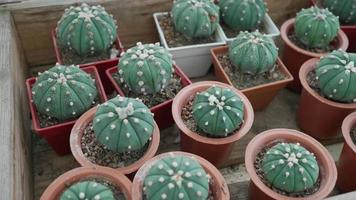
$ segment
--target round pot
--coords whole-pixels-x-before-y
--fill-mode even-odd
[[[339,130],[341,126],[343,119],[350,113],[356,110],[356,103],[340,103],[332,101],[321,96],[315,91],[310,87],[306,80],[307,74],[315,68],[316,64],[319,60],[314,58],[309,60],[303,64],[300,70],[299,76],[303,89],[300,99],[298,113],[297,117],[300,128],[306,133],[317,139],[329,139],[337,136]]]
[[[294,27],[295,17],[284,22],[281,27],[281,37],[285,44],[283,52],[282,60],[292,75],[293,75],[294,79],[287,87],[293,91],[300,92],[302,88],[300,82],[298,74],[299,74],[299,70],[303,63],[308,60],[312,58],[319,58],[328,53],[316,53],[305,50],[299,47],[292,42],[287,36],[294,31]],[[348,48],[349,42],[348,38],[342,30],[340,30],[336,38],[332,43],[338,48],[335,49],[339,49],[346,50]]]
[[[120,173],[110,168],[104,167],[80,167],[69,171],[63,174],[56,179],[49,185],[41,196],[40,200],[52,200],[59,199],[60,196],[68,186],[73,184],[86,178],[97,178],[104,179],[117,186],[124,195],[127,200],[131,200],[131,191],[132,183],[127,177]]]
[[[196,155],[184,152],[175,151],[173,152],[169,152],[158,155],[151,159],[147,162],[139,169],[134,178],[132,186],[132,200],[142,200],[143,194],[143,183],[146,175],[149,170],[154,163],[163,158],[169,156],[176,155],[187,156],[195,158],[209,175],[211,176],[212,182],[212,188],[211,188],[213,195],[214,199],[219,200],[229,200],[230,198],[229,190],[225,180],[217,168],[210,163],[206,160]]]
[[[316,200],[323,199],[331,193],[335,185],[337,177],[337,170],[333,159],[325,147],[324,147],[317,141],[311,137],[299,131],[288,129],[272,129],[263,132],[254,137],[250,142],[247,147],[245,155],[245,163],[247,171],[251,179],[249,187],[249,199],[254,200],[269,200],[273,199],[294,200]],[[319,164],[320,172],[320,179],[321,181],[319,190],[313,194],[303,198],[287,197],[276,192],[264,184],[257,174],[254,164],[257,154],[265,147],[273,144],[275,142],[288,142],[299,143],[315,155]]]
[[[173,101],[172,108],[172,112],[174,120],[177,126],[180,130],[181,146],[181,150],[189,152],[200,156],[206,159],[210,162],[216,166],[221,166],[227,159],[232,149],[235,142],[243,137],[250,129],[252,125],[254,117],[254,113],[251,105],[249,101],[245,95],[241,92],[232,86],[220,82],[212,81],[203,81],[201,82],[194,83],[182,89],[176,96]],[[191,97],[195,96],[197,92],[203,91],[214,85],[219,86],[224,88],[228,88],[235,92],[242,100],[244,104],[244,121],[240,128],[236,132],[229,136],[224,138],[211,138],[199,135],[199,134],[192,131],[185,125],[181,116],[182,111],[183,107],[187,104]]]

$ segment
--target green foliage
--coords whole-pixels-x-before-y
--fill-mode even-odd
[[[115,200],[114,194],[113,193],[111,189],[104,185],[100,183],[98,183],[94,181],[82,181],[84,182],[79,182],[74,184],[64,191],[60,197],[60,200]]]

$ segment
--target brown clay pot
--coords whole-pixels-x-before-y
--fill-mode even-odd
[[[213,194],[213,199],[220,200],[229,200],[230,196],[228,187],[223,177],[217,168],[210,163],[206,160],[196,155],[184,152],[176,151],[161,154],[156,156],[148,161],[139,169],[134,178],[132,188],[132,200],[142,200],[143,194],[143,183],[146,175],[148,171],[154,163],[163,158],[169,156],[176,155],[187,156],[195,158],[209,175],[211,176],[213,185],[211,189]]]
[[[173,101],[172,108],[172,112],[174,120],[177,126],[180,130],[180,138],[181,150],[195,154],[200,156],[206,159],[210,162],[216,166],[221,166],[227,159],[230,153],[235,142],[242,138],[250,129],[252,125],[254,117],[253,109],[249,101],[245,95],[241,92],[235,88],[229,85],[220,82],[212,81],[203,81],[201,82],[197,82],[183,88],[176,96]],[[233,91],[243,100],[244,106],[244,121],[240,128],[236,132],[229,136],[224,138],[211,138],[202,136],[192,131],[185,125],[181,116],[182,111],[183,107],[187,104],[191,97],[195,96],[197,92],[203,91],[214,85],[222,87],[229,88]]]
[[[274,199],[279,200],[318,200],[323,199],[331,193],[335,185],[337,178],[337,170],[332,157],[325,147],[324,147],[317,141],[311,137],[299,131],[288,129],[272,129],[263,132],[254,137],[250,142],[247,147],[245,155],[245,163],[247,171],[251,179],[249,187],[249,199],[254,200],[270,200]],[[300,143],[304,147],[313,153],[314,153],[318,162],[320,170],[320,179],[321,181],[319,190],[313,194],[302,198],[288,197],[280,194],[274,191],[264,184],[256,172],[254,164],[257,154],[265,147],[273,144],[275,142],[285,142]]]
[[[73,184],[86,178],[98,178],[106,180],[113,184],[117,186],[118,188],[124,195],[127,200],[131,200],[131,192],[132,184],[130,180],[122,174],[110,168],[104,167],[80,167],[69,171],[60,176],[51,183],[44,192],[39,200],[54,200],[58,199],[64,190],[69,186]]]
[[[319,59],[314,58],[309,60],[302,65],[299,75],[300,79],[303,89],[300,99],[298,113],[297,117],[299,126],[304,132],[313,137],[319,139],[329,139],[337,135],[342,123],[343,119],[350,113],[356,110],[356,103],[340,103],[329,100],[321,96],[315,91],[310,87],[306,80],[307,74],[314,69]]]
[[[279,58],[278,57],[277,62],[279,70],[283,73],[286,78],[282,80],[269,83],[248,88],[241,90],[247,97],[250,101],[255,111],[259,111],[265,109],[282,88],[284,88],[289,82],[293,81],[293,77]],[[218,80],[225,83],[234,86],[224,70],[223,67],[219,61],[217,55],[221,54],[225,54],[228,50],[228,46],[223,46],[210,49],[214,66],[214,73]]]
[[[294,26],[295,18],[292,18],[283,23],[280,30],[282,39],[285,44],[283,52],[282,60],[283,62],[291,73],[294,78],[294,81],[290,83],[287,87],[293,91],[300,92],[302,88],[300,82],[298,74],[299,74],[299,70],[303,63],[308,60],[312,58],[319,58],[327,53],[316,53],[305,50],[299,47],[292,42],[288,37],[294,30]],[[332,43],[336,46],[336,49],[341,49],[345,51],[348,48],[349,42],[348,38],[342,30],[340,30],[336,38]]]

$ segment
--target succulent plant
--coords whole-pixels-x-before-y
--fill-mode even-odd
[[[117,152],[128,152],[134,150],[138,150],[144,147],[151,137],[154,129],[154,124],[153,115],[147,107],[140,100],[136,99],[117,96],[98,106],[93,122],[93,126],[94,132],[98,141],[110,150]]]
[[[65,49],[70,51],[81,57],[91,57],[102,54],[108,51],[117,37],[117,29],[116,20],[113,19],[113,16],[108,14],[103,7],[99,5],[95,6],[89,6],[84,3],[80,6],[67,8],[61,19],[58,22],[56,33],[59,46],[61,49]]]
[[[195,96],[193,103],[193,110],[192,115],[196,122],[198,127],[208,134],[216,136],[226,136],[230,133],[237,129],[243,121],[244,113],[244,108],[243,103],[241,98],[228,88],[224,88],[216,86],[213,86]]]
[[[318,179],[319,175],[319,167],[317,162],[315,156],[302,146],[298,143],[283,143],[283,142],[275,145],[268,150],[264,156],[262,162],[262,170],[267,181],[274,187],[280,190],[290,193],[296,193],[301,192],[314,186]]]
[[[215,33],[219,23],[219,7],[210,0],[174,0],[174,1],[171,13],[172,17],[172,21],[176,30],[184,35],[188,37],[195,38],[208,37]]]
[[[186,200],[193,199],[199,199],[203,200],[207,199],[209,192],[209,176],[201,166],[198,161],[194,159],[187,156],[177,156],[174,155],[165,157],[153,164],[147,173],[144,179],[144,192],[148,200],[152,200],[165,199],[169,200],[178,199]]]
[[[60,199],[61,200],[110,200],[114,200],[117,198],[115,198],[112,190],[108,187],[100,183],[98,183],[94,181],[81,181],[83,182],[79,182],[72,185],[61,194]]]
[[[172,55],[165,49],[158,44],[160,43],[152,44],[143,44],[139,41],[136,46],[129,49],[124,53],[123,52],[118,67],[119,67],[120,81],[126,85],[130,90],[136,93],[144,93],[142,94],[150,93],[150,94],[158,92],[165,88],[169,84],[174,70],[173,67]]]
[[[332,14],[329,10],[316,7],[312,7],[307,9],[302,9],[297,15],[294,28],[297,39],[303,44],[311,48],[324,48],[329,45],[330,42],[336,37],[338,32],[340,28],[338,17]]]
[[[92,79],[90,75],[81,70],[78,66],[73,65],[67,66],[56,64],[55,66],[44,72],[39,74],[35,83],[33,86],[32,91],[33,101],[36,107],[39,112],[55,118],[62,121],[79,116],[90,108],[97,95],[97,90],[94,79]]]
[[[278,57],[278,49],[275,44],[273,40],[269,37],[256,31],[251,33],[249,32],[240,32],[239,34],[233,41],[229,46],[229,56],[231,61],[235,68],[244,73],[257,74],[265,72],[273,68]]]
[[[252,30],[256,29],[263,19],[267,11],[266,4],[263,0],[220,0],[218,5],[219,5],[222,18],[225,24],[232,29],[244,31],[247,30]]]
[[[339,19],[342,23],[347,24],[355,24],[356,22],[356,1],[352,0],[323,0],[323,6],[329,9],[334,15],[339,16]]]

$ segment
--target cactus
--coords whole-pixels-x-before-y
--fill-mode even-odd
[[[337,50],[321,58],[317,65],[316,70],[316,77],[318,81],[318,85],[324,95],[329,98],[336,101],[349,103],[352,102],[356,102],[356,54],[352,53],[347,53],[341,50]]]
[[[310,48],[323,48],[327,47],[332,40],[336,37],[340,28],[338,17],[334,15],[326,9],[322,9],[317,7],[313,7],[306,9],[302,9],[297,15],[295,22],[294,28],[297,39],[303,44]]]
[[[239,34],[233,41],[229,46],[229,56],[231,61],[235,68],[244,73],[255,74],[262,73],[268,71],[273,68],[278,57],[278,49],[273,41],[269,36],[263,35],[257,31],[251,33],[247,32],[240,32]]]
[[[192,158],[185,156],[175,156],[171,155],[163,158],[152,165],[144,179],[144,192],[148,200],[152,200],[165,199],[169,200],[178,199],[187,200],[192,199],[203,200],[207,199],[209,192],[209,177],[199,163],[199,162]]]
[[[85,200],[83,199],[90,200],[113,200],[117,199],[115,198],[112,190],[106,186],[100,183],[98,183],[94,181],[81,181],[83,182],[79,182],[72,185],[61,194],[60,199],[61,200]]]
[[[83,58],[96,56],[104,53],[108,51],[117,37],[117,29],[116,20],[113,19],[113,16],[108,14],[103,7],[99,5],[95,6],[89,6],[84,3],[77,7],[72,6],[66,9],[62,17],[58,23],[56,31],[57,40],[60,48],[68,50]]]
[[[171,10],[172,19],[175,29],[179,32],[188,37],[193,38],[201,38],[210,36],[214,34],[218,26],[219,22],[219,7],[210,0],[175,0],[173,4],[172,11]]]
[[[61,121],[74,118],[79,116],[90,108],[97,95],[97,90],[95,84],[95,80],[90,77],[90,75],[81,70],[78,66],[73,65],[67,66],[57,64],[44,73],[40,73],[32,89],[33,102],[40,113],[56,118]]]
[[[145,94],[148,93],[153,94],[160,91],[166,87],[170,81],[174,70],[173,67],[172,55],[165,49],[158,44],[160,43],[152,44],[143,44],[139,41],[136,46],[131,48],[127,50],[127,52],[123,53],[118,66],[119,67],[120,81],[126,85],[132,91],[136,93],[141,93]]]
[[[137,99],[122,97],[118,96],[98,106],[93,122],[93,126],[94,132],[98,141],[110,150],[117,152],[128,152],[134,150],[138,150],[144,147],[151,137],[154,129],[154,124],[153,115],[147,106]]]
[[[354,0],[323,0],[323,6],[329,9],[334,15],[339,16],[339,19],[342,23],[347,24],[355,24],[356,22],[356,12],[355,14],[356,6],[356,1]]]
[[[220,0],[218,4],[220,8],[222,19],[226,25],[232,29],[237,30],[243,31],[248,30],[252,30],[256,29],[261,22],[265,16],[267,8],[266,7],[266,3],[262,0]]]
[[[243,121],[244,113],[244,108],[243,103],[240,97],[235,94],[231,89],[212,86],[206,90],[196,95],[196,96],[193,102],[193,117],[196,122],[198,127],[208,134],[215,136],[226,136],[230,133],[237,129]]]

